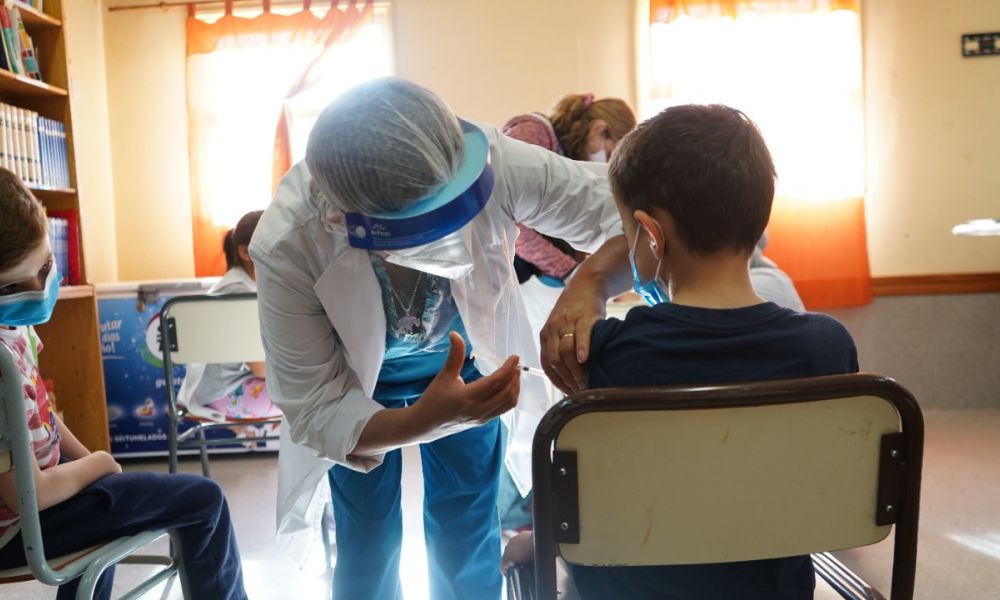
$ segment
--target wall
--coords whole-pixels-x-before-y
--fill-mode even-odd
[[[829,311],[846,325],[854,338],[859,351],[859,361],[862,370],[891,376],[912,392],[923,409],[1000,408],[1000,321],[997,309],[1000,304],[1000,294],[964,294],[959,295],[903,296],[876,298],[872,304],[862,307]]]
[[[185,84],[185,11],[181,9],[104,12],[104,34],[106,53],[108,98],[114,176],[119,276],[122,281],[192,277],[194,273]],[[132,1],[114,0],[105,5],[122,5]]]
[[[393,0],[397,75],[417,81],[440,94],[460,114],[498,124],[519,113],[548,110],[563,95],[573,92],[591,92],[598,96],[617,96],[635,105],[633,2],[598,0],[515,0],[504,2],[470,2],[462,0]]]
[[[1000,217],[1000,112],[1000,56],[961,58],[960,34],[1000,30],[1000,3],[995,0],[906,0],[868,0],[863,2],[866,101],[867,177],[866,206],[870,260],[873,276],[1000,271],[1000,237],[978,238],[950,235],[951,226],[973,218]]]
[[[102,13],[101,0],[76,0],[62,3],[65,39],[70,77],[69,85],[74,142],[76,150],[77,185],[82,216],[83,251],[86,262],[88,280],[97,283],[118,280],[118,253],[116,239],[116,220],[111,151]]]
[[[633,30],[633,4],[600,0],[514,0],[504,3],[468,2],[464,0],[393,0],[397,73],[434,89],[462,115],[499,124],[517,113],[548,109],[565,93],[590,91],[598,95],[615,95],[634,103]],[[184,81],[184,9],[105,12],[104,22],[116,200],[120,276],[122,280],[188,277],[193,273]],[[107,0],[107,6],[134,4],[135,0]]]
[[[1000,177],[993,171],[1000,162],[1000,124],[995,108],[1000,102],[1000,57],[960,58],[960,33],[1000,29],[1000,4],[994,0],[910,1],[870,0],[863,2],[868,182],[866,208],[871,269],[874,276],[1000,271],[1000,238],[952,237],[951,226],[975,217],[1000,216]],[[623,0],[512,0],[504,3],[457,0],[393,0],[397,73],[435,89],[462,115],[497,123],[516,113],[549,108],[562,94],[577,90],[619,96],[635,103],[634,4]],[[118,260],[121,279],[185,277],[192,273],[183,59],[183,9],[111,13],[105,10],[104,25],[116,199]],[[161,226],[149,228],[149,215],[155,215]]]

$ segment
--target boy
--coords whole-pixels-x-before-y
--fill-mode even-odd
[[[671,107],[643,124],[623,140],[612,161],[609,176],[629,245],[635,290],[652,302],[669,297],[671,302],[633,309],[624,320],[610,319],[594,324],[587,378],[590,387],[701,384],[810,377],[858,371],[856,347],[843,325],[827,315],[797,312],[763,300],[754,292],[747,266],[768,221],[774,190],[774,167],[768,150],[756,126],[740,111],[721,105]],[[796,599],[813,598],[814,576],[809,556],[726,564],[646,567],[572,567],[575,583],[584,598]],[[504,566],[524,561],[514,554],[525,547],[522,539],[505,554]]]

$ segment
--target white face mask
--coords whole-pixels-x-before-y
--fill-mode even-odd
[[[433,242],[412,248],[391,250],[386,251],[388,256],[386,260],[396,265],[451,279],[459,279],[469,273],[473,267],[472,256],[462,235],[462,229]]]
[[[607,163],[607,153],[605,148],[601,148],[598,152],[589,154],[588,160],[591,162]]]

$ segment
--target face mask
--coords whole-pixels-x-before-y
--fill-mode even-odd
[[[661,303],[669,302],[669,294],[667,291],[667,286],[663,284],[659,277],[662,260],[658,261],[656,272],[653,279],[649,281],[643,282],[639,274],[635,258],[639,237],[639,232],[638,230],[629,255],[633,278],[633,290],[643,298],[649,305],[654,306]]]
[[[607,153],[605,148],[601,148],[598,152],[589,154],[588,160],[591,162],[606,163],[607,161]]]
[[[38,325],[47,322],[50,318],[59,294],[59,283],[61,279],[58,275],[56,267],[53,265],[46,279],[45,290],[24,292],[0,297],[0,324],[11,326],[17,326]]]
[[[387,251],[388,256],[387,261],[396,265],[451,279],[458,279],[469,273],[473,267],[472,258],[460,230],[430,243],[411,248],[391,250]]]

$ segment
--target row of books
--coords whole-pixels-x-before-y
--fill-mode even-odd
[[[59,277],[61,278],[61,284],[69,283],[70,267],[69,257],[70,253],[69,228],[69,222],[66,218],[53,217],[49,217],[50,239],[52,251]]]
[[[41,80],[36,51],[31,38],[28,34],[18,8],[5,0],[0,0],[0,32],[2,32],[2,43],[0,43],[0,67],[16,74],[23,75],[37,80]]]
[[[15,173],[30,187],[43,188],[65,188],[70,187],[65,125],[61,122],[39,116],[36,112],[5,104],[0,104],[0,165]]]

